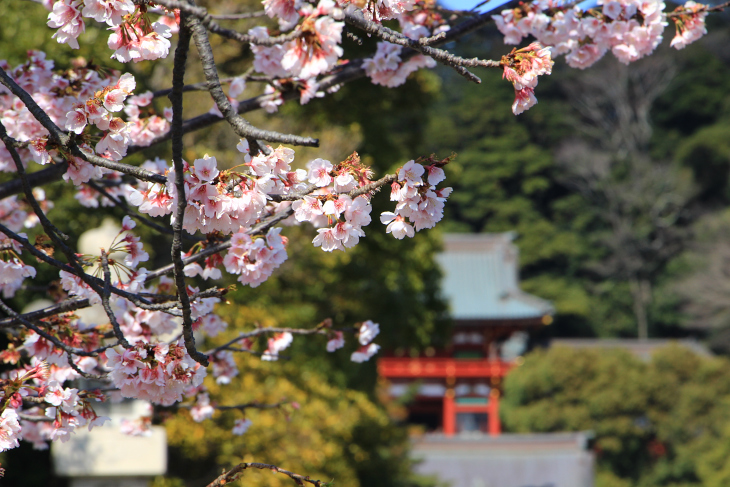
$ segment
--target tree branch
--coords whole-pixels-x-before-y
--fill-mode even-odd
[[[171,247],[171,257],[174,268],[174,277],[177,288],[177,295],[182,307],[183,329],[184,342],[189,355],[200,364],[207,367],[209,363],[207,356],[196,350],[192,327],[193,321],[182,259],[182,238],[184,215],[187,203],[185,189],[182,152],[183,148],[183,133],[182,129],[183,117],[183,97],[184,77],[191,36],[191,18],[183,11],[181,15],[179,39],[174,58],[172,93],[168,96],[172,104],[173,116],[171,128],[172,135],[172,156],[175,173],[175,185],[177,192],[177,204],[175,210],[173,225],[173,241]]]
[[[249,139],[258,139],[294,145],[318,147],[319,143],[317,139],[286,134],[256,128],[243,119],[233,107],[222,89],[206,29],[198,18],[189,18],[190,27],[199,55],[210,93],[218,108],[228,122],[239,137]]]
[[[206,487],[222,487],[231,483],[239,479],[243,474],[246,469],[254,468],[264,470],[269,470],[276,473],[280,473],[288,476],[295,481],[297,485],[302,486],[306,483],[310,483],[316,487],[325,487],[328,483],[318,480],[312,480],[307,476],[305,477],[283,469],[273,465],[251,462],[239,464],[235,467],[217,478]]]

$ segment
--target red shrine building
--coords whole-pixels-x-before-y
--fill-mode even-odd
[[[448,436],[460,433],[486,433],[499,436],[501,429],[499,410],[502,381],[511,368],[521,363],[521,355],[526,351],[529,331],[550,324],[554,310],[550,303],[520,290],[518,276],[518,248],[513,244],[514,233],[496,234],[448,234],[444,236],[444,251],[436,258],[443,270],[442,292],[448,302],[454,330],[446,349],[429,348],[419,355],[407,354],[401,349],[385,355],[378,360],[378,373],[388,381],[392,397],[408,397],[408,422],[423,425],[427,432],[438,432]]]

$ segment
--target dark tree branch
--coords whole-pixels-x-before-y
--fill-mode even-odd
[[[177,204],[175,210],[173,225],[173,240],[171,248],[171,257],[174,268],[174,278],[176,283],[178,298],[182,306],[183,329],[184,342],[189,355],[200,364],[207,367],[209,363],[207,356],[197,351],[192,328],[193,324],[190,301],[187,290],[182,259],[182,237],[184,216],[186,203],[182,153],[183,149],[183,96],[184,78],[191,37],[191,17],[183,11],[181,15],[179,39],[174,58],[172,93],[168,96],[172,104],[173,116],[171,128],[172,135],[172,156],[175,173],[175,185],[177,192]]]
[[[254,12],[237,14],[210,14],[211,18],[219,20],[237,20],[261,17],[265,16],[266,12],[263,10]]]
[[[51,342],[58,348],[69,354],[80,356],[96,356],[100,353],[116,345],[104,346],[91,351],[87,351],[76,349],[67,345],[55,337],[33,323],[25,319],[18,313],[8,306],[0,299],[0,309],[8,315],[20,321],[23,325],[32,330],[45,339]]]
[[[250,462],[252,463],[241,463],[229,471],[224,473],[206,487],[222,487],[231,483],[239,479],[243,474],[246,469],[254,468],[264,470],[269,470],[276,473],[280,473],[289,476],[297,485],[302,486],[306,483],[312,484],[316,487],[324,487],[328,483],[318,480],[313,480],[309,478],[280,468],[276,466],[267,464]]]
[[[316,139],[286,134],[256,128],[243,119],[233,107],[222,89],[207,33],[204,26],[198,18],[189,18],[190,28],[196,45],[210,93],[218,108],[233,129],[241,138],[252,139],[259,139],[293,145],[317,147],[320,142]]]
[[[361,11],[357,10],[352,13],[345,14],[345,22],[387,42],[412,49],[430,57],[437,61],[454,69],[460,74],[469,80],[481,84],[480,79],[464,67],[500,67],[500,62],[490,60],[466,59],[443,50],[430,47],[429,44],[434,44],[447,38],[446,34],[422,42],[413,40],[378,23],[367,20]]]
[[[101,295],[102,305],[109,319],[118,342],[120,344],[127,349],[131,348],[122,331],[114,313],[110,305],[111,283],[111,274],[108,259],[108,255],[104,249],[101,249],[101,262],[104,278],[104,287],[103,292]]]
[[[362,65],[362,59],[351,60],[347,65],[335,68],[331,73],[322,77],[319,82],[320,89],[326,90],[335,86],[353,81],[366,75]],[[436,41],[428,45],[442,45],[467,35],[492,21],[490,13],[485,13],[468,19],[448,31]],[[285,101],[298,98],[299,94],[295,91],[291,91],[280,94],[257,96],[239,103],[238,113],[242,114],[262,108],[265,103],[279,96]],[[183,133],[185,134],[208,127],[223,120],[223,119],[215,115],[205,114],[185,121],[183,125]],[[29,175],[29,182],[34,186],[42,185],[60,179],[63,170],[55,166]],[[16,180],[0,185],[0,199],[20,192],[21,188],[20,182]],[[168,132],[152,140],[148,146],[128,146],[128,156],[154,145],[170,140],[172,132]],[[401,57],[405,59],[410,54],[405,51]],[[138,176],[127,171],[126,173],[136,177]],[[417,51],[411,51],[411,56]],[[147,180],[143,176],[139,179]],[[151,182],[165,182],[155,180]]]
[[[86,298],[71,298],[51,306],[35,311],[23,314],[20,314],[16,317],[0,320],[0,328],[15,326],[23,319],[30,321],[34,321],[83,308],[89,307],[91,302]]]
[[[58,164],[53,164],[48,167],[36,172],[27,175],[28,183],[33,187],[42,186],[46,184],[60,180],[68,168],[68,162],[64,161]],[[0,184],[0,200],[23,191],[23,182],[19,178]]]
[[[238,41],[242,43],[266,46],[272,46],[284,43],[295,39],[301,36],[302,33],[298,28],[290,33],[264,39],[261,39],[254,36],[243,34],[233,30],[224,28],[212,20],[213,16],[209,14],[205,8],[196,6],[183,1],[173,0],[155,0],[155,3],[162,5],[169,9],[177,9],[189,15],[189,18],[196,18],[209,31],[226,38]]]

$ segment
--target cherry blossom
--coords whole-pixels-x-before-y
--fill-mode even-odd
[[[229,384],[232,378],[236,377],[238,374],[238,370],[233,356],[233,352],[229,351],[220,351],[210,357],[213,368],[213,374],[218,384]]]
[[[150,345],[139,343],[132,348],[128,349],[117,347],[106,351],[107,367],[111,369],[110,377],[115,386],[119,388],[123,397],[133,397],[168,406],[182,400],[185,387],[191,385],[195,387],[201,384],[207,370],[188,355],[184,345],[176,344],[167,345],[163,344]]]
[[[416,231],[433,227],[443,216],[444,202],[451,192],[451,188],[443,188],[438,190],[429,181],[436,181],[441,182],[443,177],[441,166],[448,163],[448,159],[437,161],[426,167],[414,161],[408,161],[398,172],[398,180],[391,185],[391,200],[397,202],[395,212],[383,212],[380,217],[381,223],[387,225],[385,233],[390,233],[397,239],[414,236]],[[423,177],[427,172],[427,181],[423,181]]]
[[[284,45],[284,51],[281,61],[281,67],[291,76],[307,79],[325,73],[333,67],[339,57],[344,53],[340,45],[344,23],[335,21],[332,17],[326,16],[317,17],[317,11],[304,20],[300,27],[303,35]]]
[[[566,60],[570,66],[584,69],[598,60],[609,50],[623,63],[633,62],[653,52],[662,40],[662,33],[666,25],[665,4],[660,0],[643,1],[626,0],[601,2],[597,3],[603,6],[600,13],[596,8],[584,12],[579,6],[561,7],[547,1],[525,3],[513,9],[503,10],[500,15],[494,15],[495,24],[503,35],[506,44],[519,44],[523,37],[533,35],[542,45],[552,46],[554,55],[567,54]],[[529,94],[521,94],[523,100],[529,100]],[[526,106],[530,103],[522,101],[518,106]]]
[[[370,320],[366,320],[368,321],[363,322],[359,330],[358,335],[358,340],[362,346],[370,344],[375,337],[380,333],[379,324],[374,323]]]
[[[19,418],[15,410],[7,407],[0,416],[0,452],[15,448],[19,446],[19,437],[21,432],[21,428],[19,422]]]
[[[211,405],[209,396],[206,392],[198,395],[196,404],[189,410],[194,421],[201,422],[212,417],[215,411],[214,407]]]
[[[373,356],[377,353],[380,348],[378,344],[370,343],[369,345],[365,345],[360,347],[359,349],[352,353],[351,358],[352,362],[361,363],[367,361]]]
[[[676,27],[676,34],[670,43],[671,47],[678,49],[682,49],[691,43],[697,40],[707,33],[705,25],[705,19],[707,15],[706,6],[690,0],[674,11],[680,15],[672,17]]]
[[[538,76],[551,74],[554,63],[551,58],[550,49],[544,47],[538,43],[533,43],[522,49],[516,50],[501,59],[504,70],[503,77],[514,84],[515,92],[515,100],[512,106],[513,114],[518,115],[536,104],[537,100],[534,95],[534,90],[538,82]]]
[[[18,289],[22,286],[23,282],[26,278],[32,278],[36,276],[36,271],[34,267],[24,264],[19,258],[14,258],[9,261],[4,261],[0,260],[0,290],[2,290],[3,296],[5,298],[13,297]]]
[[[2,60],[0,66],[37,105],[0,86],[0,120],[14,143],[0,146],[0,171],[17,173],[15,150],[23,166],[45,165],[48,173],[61,161],[68,167],[63,176],[82,207],[119,206],[150,226],[180,223],[190,239],[183,248],[174,247],[175,279],[139,267],[151,259],[131,217],[124,217],[120,233],[104,247],[106,255],[124,252],[106,260],[99,255],[66,254],[65,264],[57,264],[61,288],[52,294],[97,305],[104,299],[106,313],[85,323],[71,311],[37,319],[41,334],[18,323],[0,356],[9,369],[3,377],[0,452],[16,447],[20,438],[44,449],[48,440],[67,441],[78,427],[96,427],[108,419],[96,415],[91,402],[115,396],[141,399],[168,407],[185,399],[195,422],[212,417],[215,407],[202,383],[207,369],[189,355],[190,333],[197,339],[221,335],[229,326],[215,311],[227,289],[197,287],[190,282],[223,278],[223,271],[237,276],[239,282],[256,288],[288,259],[284,226],[308,223],[317,230],[311,244],[325,251],[346,250],[358,244],[371,220],[372,201],[388,183],[394,208],[379,215],[386,232],[401,240],[440,222],[451,188],[440,188],[449,159],[421,158],[407,161],[393,173],[376,178],[355,152],[340,162],[315,156],[303,169],[292,148],[264,146],[265,141],[289,138],[238,134],[237,153],[206,154],[188,161],[147,160],[139,167],[123,163],[130,146],[146,147],[180,134],[171,130],[172,110],[157,91],[134,94],[138,82],[130,72],[101,71],[85,59],[71,59],[69,69],[57,69],[42,51],[29,51],[27,61],[15,67]],[[264,14],[278,22],[278,32],[259,25],[248,30],[253,70],[229,80],[227,99],[236,111],[254,103],[271,114],[291,98],[303,105],[337,91],[345,77],[367,75],[373,84],[389,87],[401,86],[417,69],[433,67],[453,39],[446,35],[460,16],[446,18],[428,2],[409,0],[332,1],[263,0]],[[607,0],[586,11],[576,5],[539,0],[504,10],[493,18],[506,43],[518,44],[531,35],[536,41],[493,62],[477,64],[497,67],[516,90],[512,110],[516,116],[535,105],[538,78],[552,73],[553,56],[565,54],[568,65],[584,70],[609,52],[626,64],[650,54],[660,43],[669,17],[677,24],[672,46],[680,50],[706,33],[705,18],[714,8],[691,1],[667,15],[662,0]],[[54,39],[76,50],[86,28],[109,30],[110,58],[123,63],[161,59],[169,55],[172,35],[180,30],[180,11],[128,0],[43,0]],[[0,289],[4,298],[12,298],[23,287],[46,286],[47,282],[28,283],[43,273],[29,254],[24,229],[37,226],[43,217],[28,194],[0,199],[0,221],[9,230],[0,236]],[[368,31],[378,42],[374,52],[362,60],[343,59],[343,19],[359,10],[372,22]],[[239,373],[233,350],[254,352],[259,329],[207,353],[215,382],[228,385]],[[356,328],[357,347],[350,359],[364,363],[378,352],[379,325],[367,319]],[[268,338],[261,360],[275,361],[293,341],[292,332],[278,332]],[[119,393],[82,390],[79,378],[89,375],[105,377]],[[329,325],[312,330],[327,337],[326,351],[332,352],[345,346],[345,334]],[[121,425],[128,434],[150,435],[152,407],[147,415]],[[452,56],[445,62],[463,73],[475,63]],[[45,213],[53,207],[38,187],[31,193]],[[232,434],[245,434],[252,421],[239,418]],[[34,247],[50,257],[55,247],[39,239]],[[111,294],[99,283],[111,273]],[[201,25],[208,29],[213,19],[203,15]],[[35,107],[48,115],[41,124]],[[185,207],[181,223],[174,209]],[[63,132],[48,131],[48,120]],[[241,105],[248,84],[251,98]]]
[[[240,419],[235,421],[232,431],[233,434],[239,436],[245,434],[251,426],[253,424],[251,420],[244,418],[246,419]]]
[[[328,341],[326,345],[327,352],[333,352],[345,346],[344,336],[343,332],[339,331],[334,331],[332,337]]]
[[[266,361],[274,361],[278,360],[279,353],[290,346],[293,340],[292,334],[288,332],[284,332],[275,335],[274,337],[268,339],[268,348],[263,354],[261,358]]]
[[[115,26],[121,24],[124,16],[133,13],[135,8],[132,0],[85,0],[84,7],[82,11],[83,16],[94,19],[98,22],[104,22],[111,26]]]
[[[377,51],[374,57],[366,59],[363,66],[368,76],[374,84],[381,85],[387,87],[396,87],[402,85],[406,80],[410,74],[421,68],[433,68],[436,64],[434,60],[429,57],[421,55],[413,56],[403,63],[401,59],[402,46],[397,45],[386,42],[378,42]]]
[[[273,19],[278,19],[282,30],[288,30],[294,26],[298,21],[300,17],[299,10],[301,7],[301,0],[263,0],[263,3],[266,14]]]
[[[74,49],[78,49],[79,45],[77,39],[79,35],[85,31],[85,25],[82,17],[82,13],[79,9],[83,4],[83,0],[58,0],[53,7],[53,11],[49,14],[47,23],[49,27],[60,29],[51,37],[56,39],[60,43],[65,43]]]
[[[274,228],[269,231],[266,237],[253,239],[244,232],[238,232],[231,237],[232,245],[222,262],[229,273],[240,275],[239,282],[256,287],[265,281],[275,269],[279,267],[287,258],[286,248],[287,238],[280,235],[281,228]]]
[[[145,60],[153,60],[167,57],[170,46],[168,39],[172,34],[169,26],[161,22],[148,23],[142,16],[135,16],[130,20],[124,22],[113,29],[113,33],[109,36],[108,47],[116,52],[110,57],[124,63],[131,61],[138,62]]]

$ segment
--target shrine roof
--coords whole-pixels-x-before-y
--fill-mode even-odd
[[[449,303],[451,316],[456,320],[511,320],[538,319],[554,313],[554,309],[550,302],[519,290],[518,265],[518,250],[513,241],[516,234],[509,232],[496,234],[444,234],[444,251],[435,257],[443,270],[442,293]]]
[[[445,437],[441,435],[428,435],[415,439],[413,447],[413,457],[419,460],[414,470],[423,475],[435,475],[453,487],[495,486],[504,487],[550,486],[571,487],[590,487],[594,485],[595,455],[589,445],[594,435],[590,432],[568,433],[505,434],[494,437],[469,433],[452,437]]]

